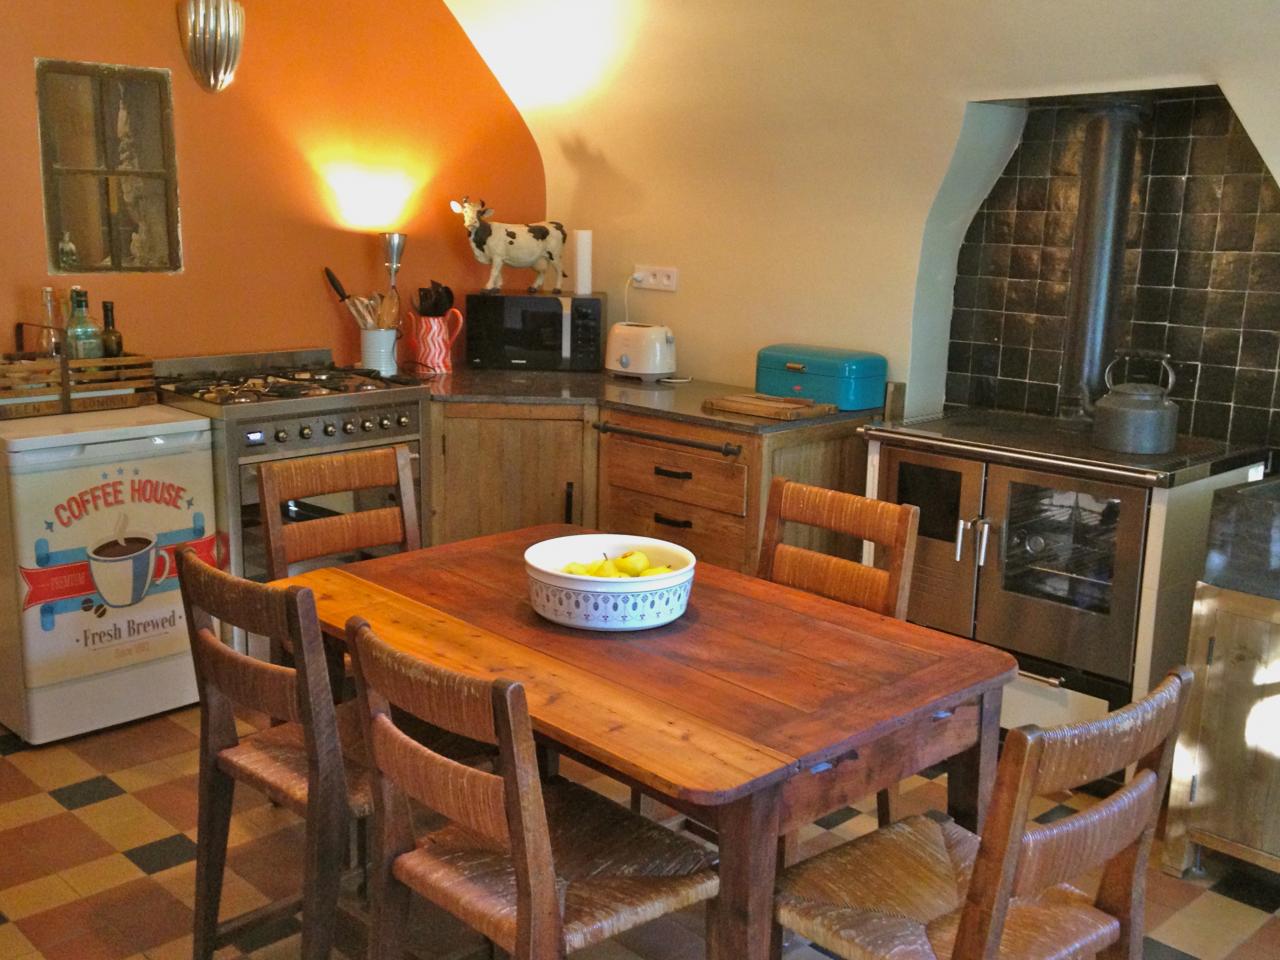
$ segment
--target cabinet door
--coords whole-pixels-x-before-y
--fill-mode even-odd
[[[583,485],[583,445],[585,424],[582,419],[545,419],[445,415],[443,440],[443,505],[437,542],[446,542],[540,524],[583,520],[584,499],[588,494]]]
[[[1208,664],[1203,669],[1203,702],[1199,725],[1200,746],[1195,808],[1191,818],[1192,838],[1200,831],[1264,854],[1273,859],[1259,861],[1273,868],[1280,853],[1280,602],[1200,584],[1195,603],[1204,606],[1195,629],[1208,629]]]
[[[981,515],[985,467],[984,463],[889,447],[883,451],[882,499],[918,506],[920,510],[919,531],[908,608],[908,621],[966,637],[973,636],[976,581],[976,553],[972,525]]]

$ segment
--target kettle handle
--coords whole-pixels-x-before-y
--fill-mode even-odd
[[[1134,350],[1119,350],[1104,370],[1105,385],[1109,391],[1114,388],[1112,370],[1116,363],[1123,359],[1133,358],[1142,359],[1158,359],[1168,377],[1168,383],[1165,389],[1166,394],[1172,393],[1176,380],[1176,374],[1169,360],[1169,355],[1158,351]]]

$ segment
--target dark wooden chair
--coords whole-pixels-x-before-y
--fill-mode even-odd
[[[919,519],[919,507],[869,499],[858,495],[794,482],[775,476],[770,487],[757,576],[899,619],[906,617]],[[789,522],[805,524],[873,542],[887,558],[883,569],[783,543],[784,527]]]
[[[371,814],[373,802],[356,703],[334,705],[333,680],[341,678],[341,660],[324,647],[312,592],[303,588],[278,589],[237,578],[204,564],[190,548],[178,552],[178,568],[199,692],[201,715],[197,850],[193,957],[208,960],[216,949],[254,923],[302,909],[302,958],[314,960],[330,956],[339,886],[346,859],[351,822]],[[277,803],[305,818],[305,862],[302,894],[219,924],[218,919],[234,784],[238,780],[260,790]],[[294,655],[291,667],[264,662],[236,652],[220,640],[214,619],[287,643]],[[283,722],[242,739],[237,734],[234,709],[239,704]]]
[[[901,505],[774,477],[769,490],[757,576],[899,619],[906,618],[920,509],[913,505]],[[883,569],[782,542],[787,522],[805,524],[874,543],[885,560]],[[877,809],[880,826],[886,826],[894,820],[895,787],[877,792]]]
[[[911,956],[956,960],[1042,960],[1096,956],[1105,960],[1142,960],[1143,914],[1146,868],[1192,673],[1181,667],[1146,698],[1098,720],[1043,730],[1032,725],[1009,732],[999,764],[993,798],[981,839],[951,822],[915,816],[812,858],[784,872],[777,887],[776,921],[838,956],[854,960]],[[1077,787],[1135,763],[1136,773],[1124,787],[1088,809],[1044,825],[1028,821],[1031,798]],[[1101,865],[1100,890],[1090,898],[1068,882]]]
[[[393,544],[407,550],[421,548],[416,487],[413,482],[410,449],[405,445],[386,447],[262,463],[259,468],[259,492],[266,542],[268,575],[272,580],[288,577],[290,564]],[[285,523],[280,509],[290,501],[319,496],[387,487],[397,490],[398,505]]]
[[[579,786],[557,778],[541,782],[523,686],[506,680],[486,681],[444,669],[387,645],[358,617],[346,626],[356,666],[358,692],[373,769],[375,825],[371,873],[373,910],[369,957],[374,960],[400,960],[411,894],[416,893],[467,923],[517,960],[554,960],[672,911],[716,896],[719,881],[705,849]],[[391,713],[392,705],[433,725],[497,746],[499,757],[496,774],[459,765],[414,741],[400,730]],[[410,815],[410,797],[448,820],[448,825],[416,838]]]

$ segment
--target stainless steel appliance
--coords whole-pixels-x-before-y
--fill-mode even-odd
[[[922,514],[909,616],[913,621],[1055,663],[1067,665],[1120,682],[1127,691],[1131,671],[1147,496],[1144,489],[903,449],[885,450],[883,498],[918,505]]]
[[[1202,553],[1212,492],[1260,470],[1261,452],[1194,438],[1180,438],[1174,451],[1159,457],[1104,451],[1091,444],[1091,424],[1001,411],[968,410],[947,417],[868,427],[868,492],[882,499],[917,504],[921,512],[908,619],[1007,649],[1018,657],[1022,676],[1005,691],[1004,725],[1091,719],[1146,693],[1152,683],[1185,657],[1197,558]]]
[[[216,525],[226,570],[259,581],[267,576],[259,506],[257,468],[260,463],[404,442],[411,448],[420,503],[424,491],[420,453],[429,395],[424,388],[408,378],[382,378],[369,371],[336,369],[329,349],[308,350],[166,359],[155,361],[162,402],[209,417],[212,422]],[[351,495],[290,503],[292,517],[322,515],[368,508],[381,498],[395,497],[391,489],[372,492],[358,502]]]
[[[528,296],[473,294],[466,298],[466,353],[468,366],[478,369],[500,369],[600,371],[602,367],[604,300],[601,296],[584,297]]]

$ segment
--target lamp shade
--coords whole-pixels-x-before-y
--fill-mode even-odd
[[[218,92],[232,83],[241,53],[245,23],[244,9],[238,0],[183,0],[177,7],[180,32],[187,61],[197,81],[209,92]]]

